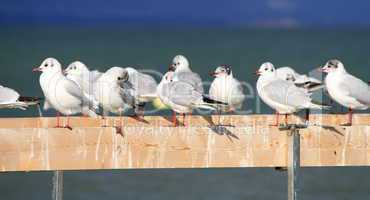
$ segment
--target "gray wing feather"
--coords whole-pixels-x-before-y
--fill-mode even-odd
[[[370,105],[370,90],[369,85],[364,82],[361,80],[351,75],[347,75],[349,76],[345,76],[339,87],[342,89],[340,90],[347,92],[347,94],[351,96],[361,103],[366,105]]]
[[[1,86],[0,87],[0,102],[13,102],[17,101],[20,95],[19,94],[19,93],[14,90],[13,89]]]
[[[201,93],[205,93],[204,92],[202,81],[200,76],[196,73],[189,71],[187,72],[180,72],[176,73],[175,77],[177,80],[185,82],[191,84],[195,89],[197,91]]]
[[[124,87],[120,89],[120,94],[122,98],[125,103],[132,107],[135,107],[136,103],[135,98],[132,94],[132,90],[130,89],[128,89]]]
[[[195,89],[192,85],[185,82],[177,81],[168,84],[168,88],[166,88],[168,91],[168,96],[169,100],[175,104],[176,104],[184,106],[190,106],[195,103],[199,100],[202,99],[202,94],[195,90]]]
[[[306,107],[311,101],[310,94],[303,89],[297,87],[292,83],[281,80],[275,80],[270,83],[261,89],[271,98],[271,99],[278,103],[295,107]]]
[[[139,95],[137,96],[144,95],[155,94],[156,92],[157,87],[157,83],[154,78],[149,75],[138,72],[130,74],[129,78],[129,82],[130,82],[135,91],[135,95]]]

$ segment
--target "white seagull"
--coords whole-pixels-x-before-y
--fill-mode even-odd
[[[324,84],[319,80],[313,77],[310,77],[306,75],[297,73],[295,70],[289,67],[279,67],[281,68],[277,68],[276,71],[277,77],[281,78],[281,79],[294,82],[297,85],[295,86],[306,88],[309,92],[315,91],[324,87]]]
[[[185,56],[181,55],[178,55],[173,58],[172,63],[169,68],[169,71],[173,71],[175,72],[174,77],[175,78],[181,81],[187,82],[188,83],[192,85],[198,92],[203,93],[204,93],[204,91],[202,81],[200,76],[196,73],[191,70],[189,61],[188,60]]]
[[[233,77],[231,66],[223,65],[219,65],[215,71],[211,73],[211,76],[215,77],[210,87],[209,92],[210,98],[218,101],[227,103],[227,106],[223,105],[219,105],[218,108],[219,112],[223,111],[224,112],[233,112],[236,110],[241,108],[244,101],[245,97],[241,83]]]
[[[97,102],[94,102],[92,98],[87,94],[82,92],[81,88],[73,81],[65,77],[62,73],[62,66],[56,59],[52,58],[46,58],[39,67],[33,69],[34,72],[42,72],[39,81],[40,81],[40,85],[45,97],[44,109],[54,108],[58,114],[57,120],[57,124],[56,128],[71,128],[69,124],[69,116],[80,113],[93,117],[97,116],[94,111],[97,107]],[[67,124],[63,127],[60,125],[59,116],[59,112],[67,116]],[[87,106],[83,106],[83,102],[90,102],[90,105],[93,105],[93,109]]]
[[[16,91],[13,89],[6,87],[0,85],[0,108],[15,108],[23,110],[26,110],[27,107],[32,105],[36,105],[39,104],[40,98],[34,97],[28,97],[20,96],[20,94]]]
[[[142,72],[130,67],[125,68],[127,75],[124,76],[127,79],[122,81],[123,95],[123,101],[130,106],[135,109],[135,114],[138,116],[144,116],[144,108],[145,104],[154,100],[157,96],[157,83],[155,79],[151,76]]]
[[[259,77],[257,83],[257,91],[262,100],[269,106],[275,110],[277,115],[276,120],[275,127],[279,124],[279,114],[285,114],[285,123],[287,123],[287,115],[297,112],[303,109],[319,109],[326,108],[323,106],[312,102],[311,95],[307,89],[297,87],[293,82],[289,81],[283,80],[277,77],[276,71],[272,63],[267,62],[262,64],[257,72],[256,72]]]
[[[358,110],[365,110],[369,108],[370,104],[370,88],[368,84],[360,79],[348,73],[344,67],[344,65],[338,60],[334,59],[328,61],[325,66],[321,69],[324,73],[328,73],[325,79],[325,84],[328,92],[331,98],[338,103],[343,106],[349,108],[349,113],[348,122],[342,125],[352,126],[352,119],[353,109]]]
[[[201,108],[206,109],[215,110],[215,106],[218,104],[227,104],[225,103],[219,102],[212,99],[197,91],[192,84],[182,81],[177,80],[175,77],[175,73],[169,70],[163,77],[157,88],[158,95],[162,102],[173,110],[173,116],[172,120],[174,126],[177,126],[176,113],[183,114],[184,119],[183,121],[185,126],[185,114],[189,114],[193,112],[191,111],[196,108]]]
[[[63,71],[66,76],[70,79],[76,82],[81,88],[84,92],[90,95],[93,95],[93,90],[94,84],[98,78],[102,75],[102,73],[96,70],[92,71],[89,70],[87,66],[83,63],[79,61],[74,61],[76,62],[73,62]]]
[[[128,81],[128,75],[127,70],[120,67],[113,67],[109,69],[98,78],[94,90],[94,96],[97,100],[103,109],[103,116],[108,116],[109,112],[117,114],[122,115],[122,113],[126,111],[130,107],[124,102],[123,95],[123,89],[121,85],[123,81]]]

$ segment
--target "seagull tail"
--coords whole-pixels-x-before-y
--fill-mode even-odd
[[[30,103],[34,102],[35,103],[39,103],[42,99],[43,101],[43,98],[37,97],[36,97],[20,96],[18,99],[18,101],[22,102],[26,102]]]
[[[212,104],[224,105],[228,105],[228,104],[223,102],[212,99],[206,96],[203,96],[203,100],[205,103]]]

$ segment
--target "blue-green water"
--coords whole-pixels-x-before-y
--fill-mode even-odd
[[[24,95],[42,95],[38,82],[39,75],[31,72],[32,68],[39,65],[45,57],[56,57],[64,66],[75,60],[81,60],[92,68],[103,70],[113,66],[140,66],[140,68],[149,68],[164,72],[167,68],[173,56],[177,54],[185,54],[190,60],[194,71],[199,72],[205,81],[212,81],[207,74],[219,64],[229,64],[233,66],[234,74],[241,80],[249,83],[254,87],[256,79],[252,74],[262,62],[271,61],[277,66],[289,65],[304,73],[323,64],[330,58],[338,58],[342,60],[349,71],[365,80],[369,79],[370,69],[370,30],[294,30],[244,29],[167,28],[117,27],[111,26],[89,27],[67,26],[53,27],[49,26],[19,27],[2,26],[0,30],[0,83],[16,89]],[[259,199],[286,199],[286,174],[269,169],[258,169],[247,168],[241,169],[177,170],[132,170],[89,172],[65,172],[65,199],[87,199],[91,200],[110,199]],[[370,170],[366,168],[330,168],[320,169],[308,168],[303,170],[301,184],[302,199],[334,200],[359,199],[370,199]],[[0,173],[0,199],[12,200],[17,199],[51,199],[51,173]],[[9,110],[0,110],[0,116],[36,116],[36,109],[31,109],[25,112]],[[251,109],[256,112],[255,97],[246,102],[244,109]],[[272,113],[263,103],[260,111],[264,113]]]

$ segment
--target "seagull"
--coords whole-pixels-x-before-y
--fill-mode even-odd
[[[125,93],[121,85],[123,82],[128,80],[128,72],[124,68],[118,67],[113,67],[109,69],[98,78],[95,84],[94,92],[94,96],[97,100],[103,109],[103,119],[110,113],[119,114],[121,118],[121,126],[122,124],[122,113],[129,109],[129,106],[125,103],[124,98]],[[116,127],[119,132],[121,127]],[[102,126],[106,126],[106,124]]]
[[[319,80],[318,79],[297,73],[295,70],[289,67],[281,67],[277,69],[276,70],[277,77],[281,78],[281,79],[289,81],[293,81],[297,87],[300,87],[305,88],[310,92],[312,92],[320,89],[324,87],[324,84]]]
[[[331,98],[338,103],[343,106],[349,108],[349,112],[348,119],[347,123],[341,125],[348,126],[352,126],[353,109],[358,110],[365,110],[369,108],[370,104],[370,88],[368,84],[360,79],[348,73],[345,68],[342,62],[336,59],[331,59],[333,60],[329,60],[321,70],[322,71],[327,74],[325,80],[325,84],[328,92]]]
[[[237,109],[240,109],[245,99],[245,97],[241,83],[233,77],[231,66],[225,65],[219,65],[214,72],[210,73],[211,76],[215,77],[211,85],[209,90],[209,94],[210,98],[218,101],[227,103],[227,106],[223,105],[216,106],[219,112],[219,116],[221,111],[228,112],[233,112]],[[220,121],[220,116],[219,119]]]
[[[34,97],[28,97],[20,96],[20,94],[18,92],[13,89],[0,85],[0,108],[15,108],[17,109],[26,110],[27,107],[34,105],[38,105],[41,99],[42,98]]]
[[[63,72],[66,76],[68,78],[72,80],[77,83],[86,94],[93,95],[93,86],[96,81],[102,74],[102,73],[96,70],[92,71],[89,71],[88,67],[83,63],[79,61],[75,61],[70,64]]]
[[[172,63],[169,68],[169,71],[173,71],[175,72],[174,77],[179,80],[182,81],[186,82],[194,86],[194,87],[198,92],[203,93],[204,93],[203,85],[202,82],[201,78],[198,74],[193,72],[190,68],[190,65],[188,60],[185,56],[181,55],[178,55],[173,58]]]
[[[123,95],[123,99],[126,104],[135,109],[135,115],[139,116],[140,115],[144,116],[144,107],[147,102],[150,102],[157,98],[157,83],[155,79],[151,76],[142,72],[130,67],[125,68],[127,74],[124,76],[126,79],[122,81]]]
[[[184,120],[184,126],[185,124],[185,114],[189,114],[193,112],[191,111],[196,108],[201,108],[206,109],[215,110],[215,105],[222,104],[226,105],[226,103],[220,102],[212,99],[197,91],[193,85],[189,83],[182,81],[177,80],[174,72],[170,71],[163,76],[161,81],[158,86],[157,91],[158,95],[162,102],[173,110],[173,116],[172,120],[174,126],[177,126],[176,119],[176,113],[183,114]]]
[[[287,115],[297,112],[303,109],[319,109],[326,108],[325,106],[314,103],[311,98],[311,93],[309,93],[307,89],[297,87],[293,82],[289,81],[283,80],[277,77],[276,71],[272,63],[266,62],[261,65],[259,69],[256,73],[259,77],[257,83],[257,91],[262,100],[270,107],[276,110],[276,123],[272,126],[278,126],[279,122],[279,114],[285,114],[285,123],[287,123]]]
[[[97,102],[94,102],[92,98],[87,94],[82,92],[81,88],[73,81],[64,76],[62,72],[62,68],[60,63],[54,58],[46,58],[39,67],[33,69],[34,72],[42,72],[39,80],[41,88],[45,96],[44,110],[51,108],[57,109],[57,123],[56,128],[64,128],[72,129],[69,123],[69,116],[82,112],[82,113],[91,117],[97,117],[96,113],[89,107],[83,105],[83,102],[89,102],[93,105],[93,109],[97,109]],[[59,112],[67,116],[67,124],[63,127],[60,125]]]

